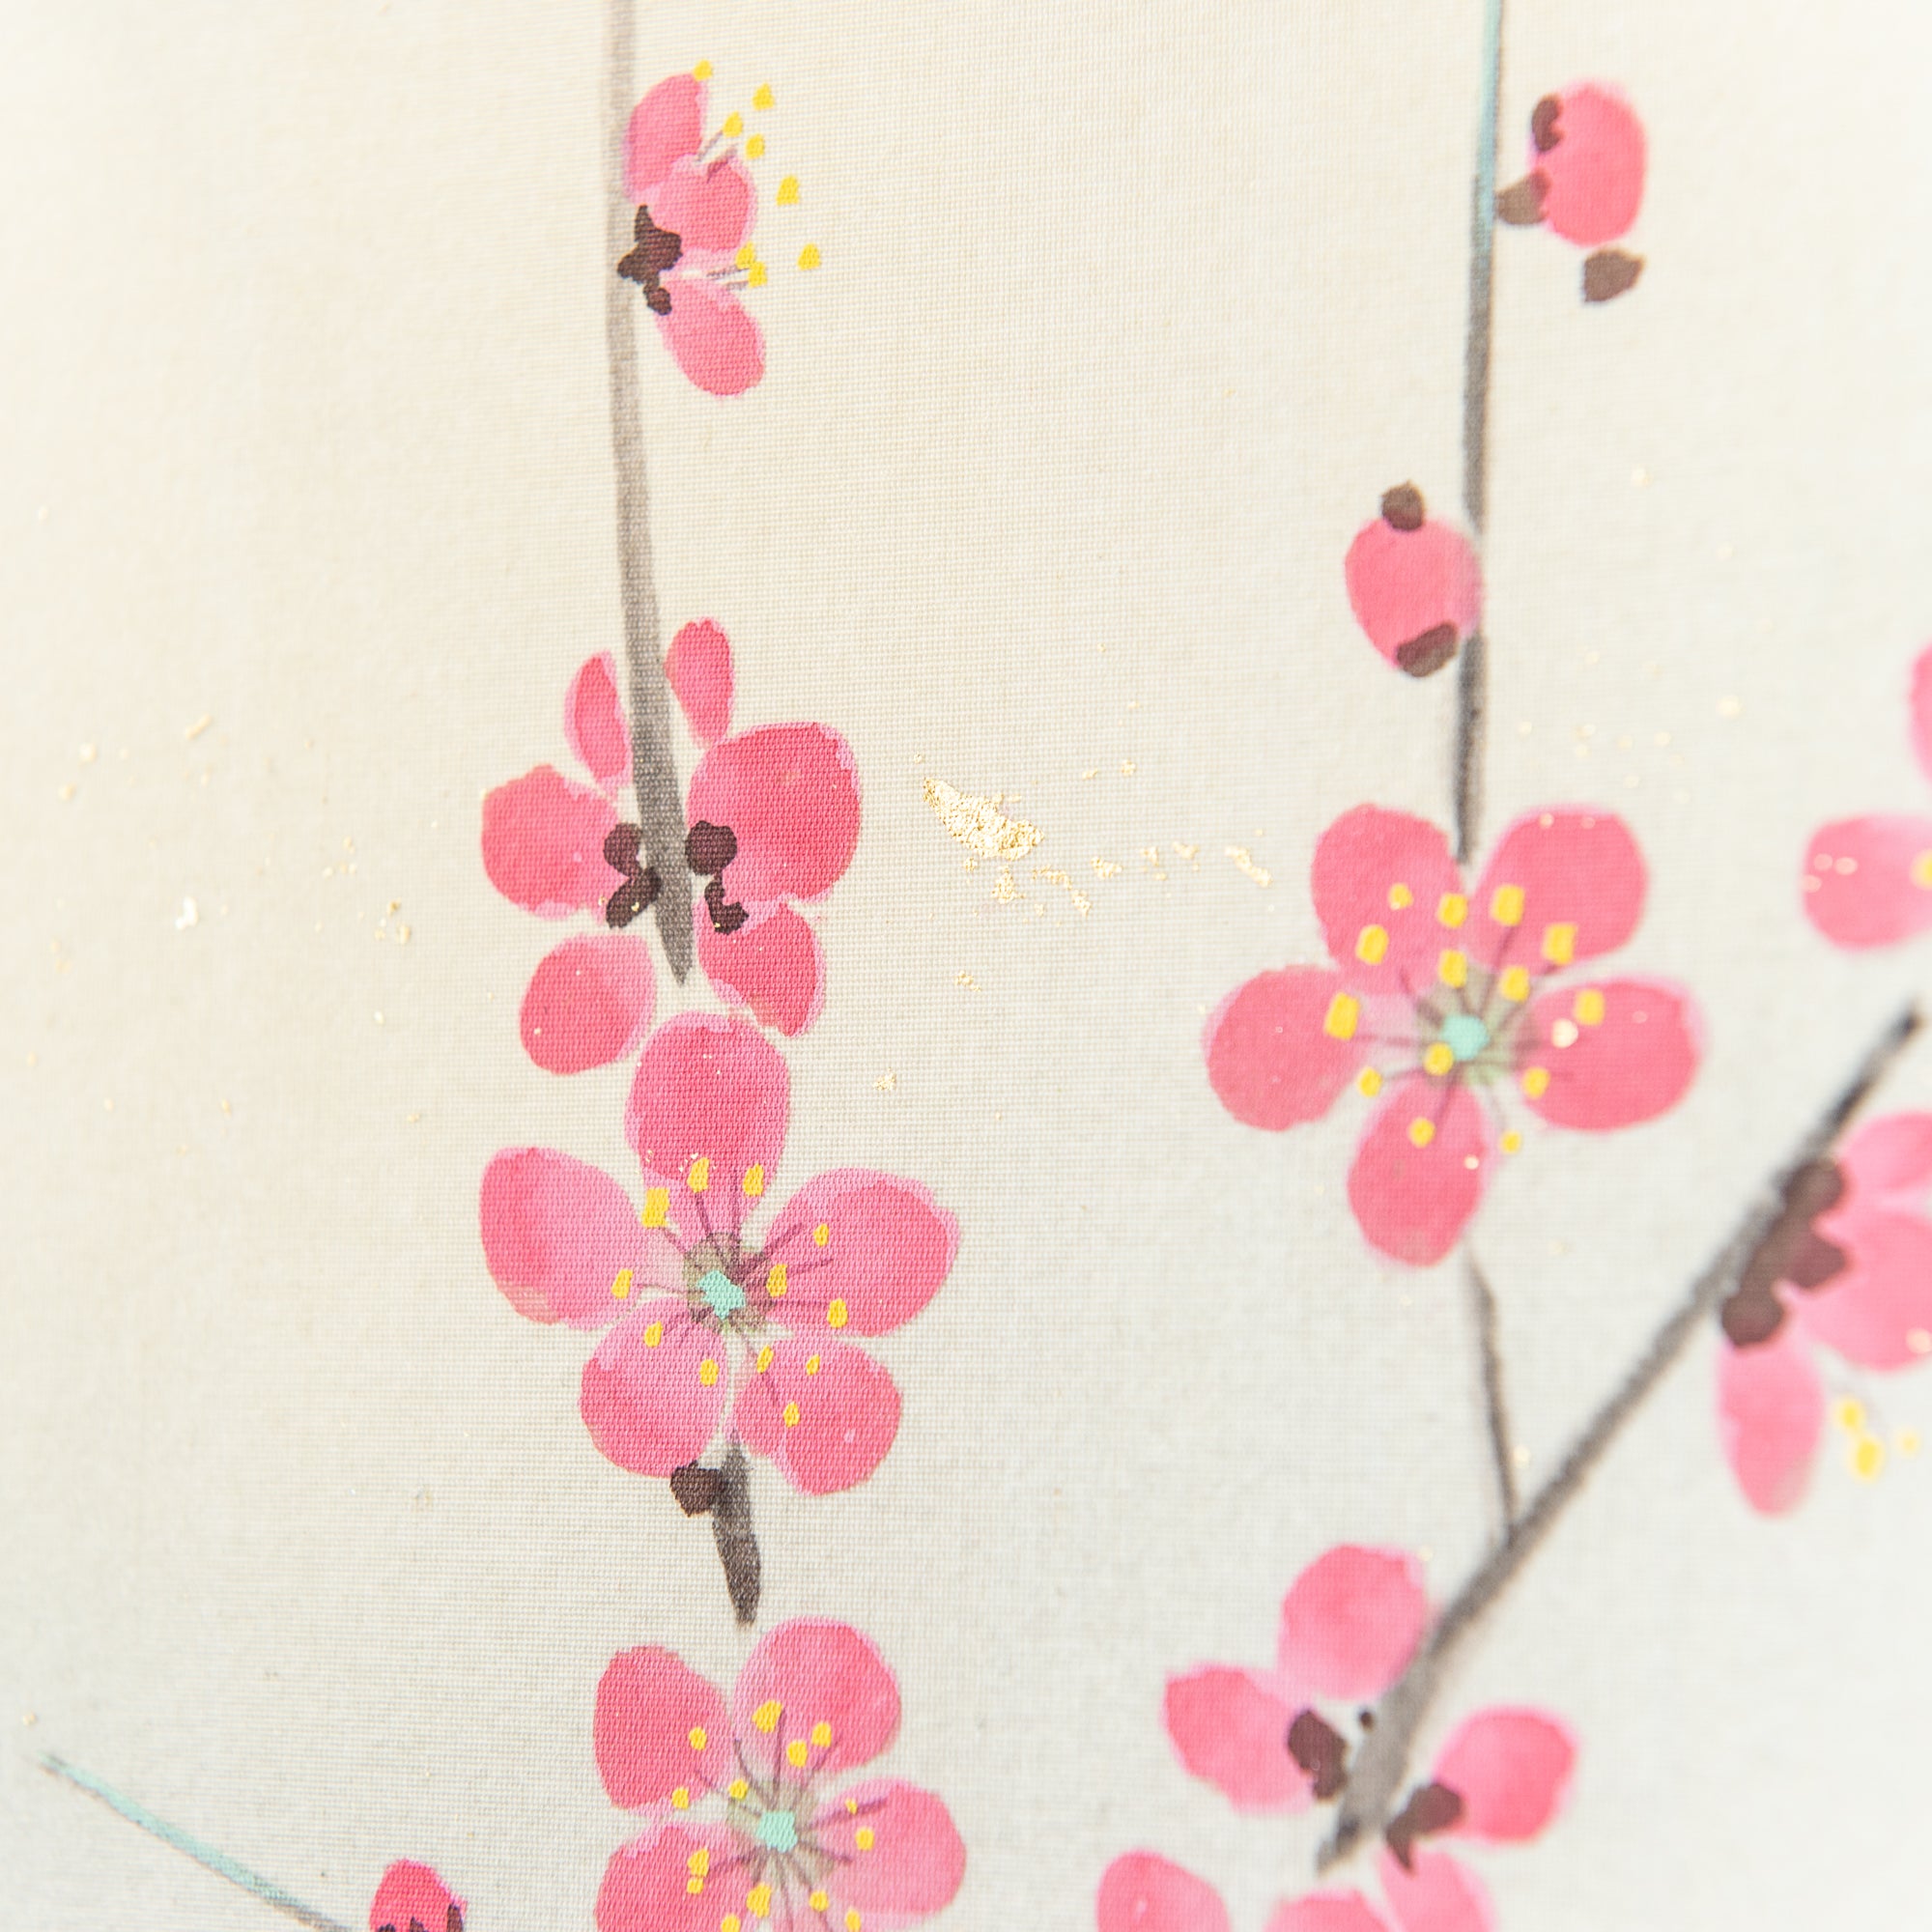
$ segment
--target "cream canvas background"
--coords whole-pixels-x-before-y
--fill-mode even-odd
[[[483,1932],[584,1924],[605,1858],[627,1834],[589,1755],[590,1692],[616,1648],[654,1639],[724,1675],[742,1655],[704,1530],[593,1453],[574,1411],[582,1340],[522,1322],[488,1282],[473,1223],[477,1176],[498,1145],[535,1140],[619,1164],[622,1069],[554,1082],[523,1059],[514,1008],[550,932],[495,897],[477,857],[479,793],[562,747],[563,680],[617,634],[602,326],[602,13],[586,4],[217,6],[7,8],[0,84],[9,298],[0,307],[0,625],[4,625],[5,1326],[0,1332],[0,1923],[43,1932],[264,1926],[266,1912],[33,1769],[55,1748],[351,1922],[391,1856],[439,1864]],[[1395,681],[1352,631],[1339,557],[1384,486],[1409,476],[1453,508],[1479,23],[1475,3],[641,6],[639,83],[709,57],[722,108],[774,83],[767,181],[797,172],[806,199],[760,238],[820,243],[826,267],[762,291],[770,374],[735,404],[697,396],[646,341],[644,405],[664,607],[732,633],[744,722],[818,716],[851,738],[866,786],[865,837],[826,913],[827,1011],[796,1047],[788,1181],[849,1161],[917,1174],[962,1218],[960,1263],[929,1312],[879,1349],[907,1396],[899,1442],[870,1484],[811,1503],[755,1472],[771,1621],[807,1610],[860,1622],[898,1668],[907,1713],[895,1769],[944,1792],[971,1860],[948,1926],[1085,1925],[1106,1861],[1147,1844],[1216,1879],[1244,1927],[1308,1878],[1311,1828],[1240,1818],[1175,1764],[1157,1717],[1164,1675],[1205,1659],[1263,1659],[1293,1571],[1342,1537],[1422,1545],[1446,1591],[1487,1530],[1480,1428],[1458,1278],[1379,1266],[1355,1235],[1340,1186],[1356,1116],[1277,1139],[1236,1128],[1208,1093],[1196,1042],[1204,1010],[1249,972],[1321,952],[1302,884],[1320,827],[1361,799],[1444,815],[1450,684]],[[1904,740],[1903,674],[1932,622],[1923,526],[1932,484],[1924,10],[1520,0],[1508,25],[1505,129],[1548,87],[1598,74],[1629,88],[1653,138],[1638,293],[1585,313],[1573,252],[1539,235],[1500,236],[1489,578],[1496,711],[1489,824],[1552,799],[1614,805],[1645,843],[1653,894],[1631,961],[1697,985],[1711,1050],[1690,1100],[1662,1123],[1599,1143],[1536,1136],[1479,1223],[1533,1478],[1906,989],[1932,978],[1932,946],[1848,961],[1798,918],[1794,874],[1806,828],[1833,812],[1925,805]],[[1918,1923],[1932,1470],[1906,1465],[1866,1491],[1829,1465],[1795,1520],[1752,1519],[1717,1455],[1706,1343],[1646,1414],[1501,1612],[1445,1714],[1498,1695],[1565,1711],[1584,1741],[1572,1811],[1536,1848],[1485,1860],[1506,1928]],[[1000,905],[920,802],[924,775],[1015,797],[1094,908],[1042,882]],[[1924,1385],[1885,1384],[1889,1422],[1932,1422]],[[1932,1105],[1923,1052],[1887,1098]]]

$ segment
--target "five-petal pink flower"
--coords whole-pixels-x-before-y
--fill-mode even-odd
[[[1320,838],[1312,869],[1313,899],[1336,965],[1267,971],[1238,987],[1208,1019],[1204,1044],[1210,1083],[1228,1110],[1248,1124],[1278,1131],[1321,1117],[1351,1083],[1378,1100],[1350,1169],[1348,1197],[1363,1235],[1377,1249],[1406,1264],[1431,1264],[1448,1254],[1481,1201],[1496,1151],[1516,1152],[1522,1139],[1504,1115],[1500,1095],[1513,1092],[1548,1124],[1593,1132],[1648,1121],[1675,1104],[1690,1083],[1700,1056],[1699,1022],[1688,993],[1656,980],[1577,975],[1572,970],[1624,945],[1639,921],[1647,883],[1640,854],[1624,822],[1609,813],[1569,807],[1525,814],[1506,830],[1473,893],[1466,888],[1441,830],[1418,818],[1364,805],[1337,819]]]
[[[771,1631],[747,1660],[729,1698],[669,1651],[656,1646],[629,1650],[611,1661],[598,1688],[594,1737],[599,1769],[613,1804],[646,1814],[647,1830],[611,1858],[595,1907],[599,1932],[753,1932],[773,1924],[830,1932],[892,1932],[941,1911],[964,1880],[965,1851],[946,1805],[930,1791],[886,1776],[841,1781],[889,1748],[898,1730],[901,1704],[895,1676],[866,1636],[842,1623],[799,1619]]]
[[[687,1012],[666,1023],[646,1045],[631,1094],[625,1130],[643,1167],[641,1212],[601,1170],[540,1147],[504,1151],[492,1161],[481,1185],[481,1229],[491,1273],[512,1305],[531,1320],[610,1328],[583,1370],[580,1408],[595,1443],[613,1463],[644,1475],[667,1476],[698,1460],[723,1431],[776,1463],[796,1488],[812,1494],[843,1490],[867,1477],[893,1443],[901,1401],[889,1373],[846,1337],[884,1335],[917,1315],[948,1276],[957,1246],[957,1222],[917,1182],[861,1169],[831,1170],[798,1189],[760,1236],[750,1231],[783,1152],[790,1090],[783,1059],[755,1028],[740,1018]]]

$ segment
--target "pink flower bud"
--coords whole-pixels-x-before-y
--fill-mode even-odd
[[[1469,541],[1450,525],[1428,519],[1423,496],[1410,484],[1390,489],[1382,498],[1380,517],[1357,531],[1346,557],[1345,572],[1351,609],[1373,645],[1386,660],[1412,676],[1425,677],[1448,663],[1480,621],[1482,593],[1479,564]]]

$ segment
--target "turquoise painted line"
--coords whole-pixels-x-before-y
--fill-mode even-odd
[[[278,1886],[142,1806],[90,1773],[48,1752],[40,1761],[43,1769],[92,1796],[129,1822],[215,1875],[317,1932],[352,1932],[338,1920],[303,1903]]]

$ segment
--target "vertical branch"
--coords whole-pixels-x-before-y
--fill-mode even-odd
[[[610,79],[608,112],[613,146],[605,158],[607,178],[606,317],[610,370],[611,413],[633,775],[644,854],[662,883],[654,909],[667,960],[680,982],[690,971],[694,952],[691,878],[684,849],[685,819],[672,743],[669,696],[663,667],[662,626],[655,586],[642,433],[634,294],[612,266],[632,245],[635,213],[624,185],[624,148],[634,88],[633,0],[611,0],[609,38]]]
[[[1465,353],[1463,506],[1480,555],[1487,518],[1489,406],[1491,369],[1497,125],[1502,61],[1503,0],[1485,0],[1483,88],[1472,191],[1469,298]],[[1466,864],[1476,847],[1483,801],[1483,768],[1487,732],[1489,654],[1487,638],[1481,623],[1465,642],[1460,656],[1453,771],[1456,857]]]
[[[738,1623],[748,1627],[754,1623],[761,1590],[761,1557],[753,1527],[750,1499],[748,1460],[740,1443],[733,1439],[719,1471],[719,1480],[711,1510],[713,1536]]]
[[[1502,1541],[1513,1535],[1519,1512],[1512,1436],[1506,1404],[1498,1332],[1498,1310],[1493,1292],[1472,1251],[1464,1250],[1465,1272],[1478,1349],[1491,1451],[1498,1496]]]

